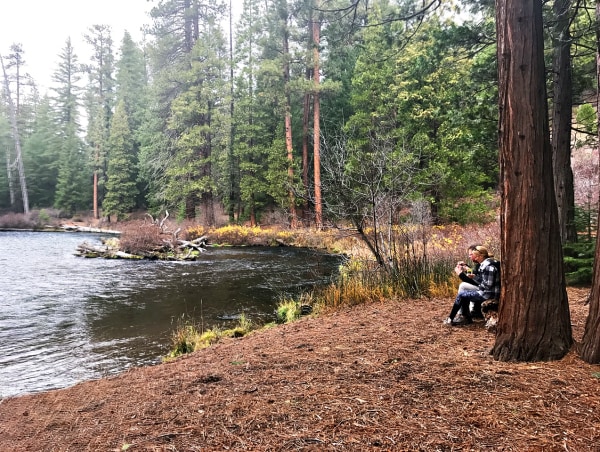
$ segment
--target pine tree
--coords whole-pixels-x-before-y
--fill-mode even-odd
[[[106,194],[102,206],[104,216],[109,217],[114,215],[119,220],[126,218],[127,214],[131,212],[135,206],[135,201],[137,196],[135,159],[134,152],[134,141],[130,131],[124,100],[120,100],[111,121],[109,145],[109,155],[107,173]]]
[[[136,202],[137,207],[145,205],[145,194],[146,184],[140,180],[138,168],[141,143],[143,136],[142,129],[148,109],[148,80],[144,53],[134,42],[129,33],[125,31],[120,48],[120,57],[116,64],[116,97],[124,102],[129,127],[133,140],[133,146],[132,155],[134,156],[136,173],[134,177],[137,181],[138,195]]]
[[[53,76],[53,80],[56,84],[54,101],[56,106],[59,135],[61,141],[58,176],[54,206],[71,214],[83,209],[89,209],[91,200],[91,188],[89,160],[84,150],[84,145],[79,135],[80,130],[78,110],[80,90],[78,83],[81,78],[81,68],[69,37],[59,57],[60,59],[58,67]]]
[[[37,109],[35,120],[33,124],[33,132],[26,140],[24,144],[24,154],[25,164],[28,169],[29,180],[28,187],[30,195],[30,201],[32,205],[40,208],[53,206],[58,175],[61,142],[57,130],[54,112],[51,107],[49,97],[44,97]]]
[[[183,209],[185,217],[191,219],[196,217],[196,208],[201,207],[200,217],[206,225],[215,225],[215,212],[214,207],[216,184],[213,172],[219,154],[224,154],[226,141],[229,135],[226,109],[227,89],[226,81],[223,77],[226,66],[224,41],[221,31],[210,19],[204,26],[202,39],[198,40],[190,55],[190,69],[181,75],[189,83],[189,87],[176,98],[172,105],[172,114],[168,124],[170,134],[175,137],[175,153],[166,170],[167,181],[165,196],[168,203]]]
[[[93,167],[93,209],[95,218],[98,218],[98,206],[102,202],[107,176],[107,143],[111,119],[115,101],[114,63],[113,44],[110,27],[106,25],[95,25],[89,28],[88,33],[84,36],[86,41],[92,48],[91,63],[86,66],[89,79],[86,101],[87,114],[89,118],[87,139]]]

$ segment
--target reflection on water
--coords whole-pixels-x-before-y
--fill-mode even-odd
[[[340,263],[339,257],[290,248],[210,248],[201,260],[193,262],[171,262],[89,259],[73,256],[77,245],[85,241],[99,241],[99,236],[75,233],[0,232],[0,397],[8,396],[68,386],[77,382],[123,371],[128,367],[156,363],[168,351],[171,332],[181,318],[191,318],[207,327],[224,324],[222,319],[235,318],[242,312],[254,322],[272,321],[278,296],[327,282]]]

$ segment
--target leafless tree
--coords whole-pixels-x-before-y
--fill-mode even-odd
[[[19,128],[17,118],[17,108],[12,98],[10,87],[9,79],[2,56],[0,56],[0,63],[2,68],[4,81],[4,91],[7,103],[11,126],[16,152],[16,158],[15,163],[18,171],[23,205],[24,214],[29,214],[29,206],[28,193],[22,154]]]
[[[393,270],[396,232],[393,227],[398,224],[398,220],[402,207],[407,206],[410,198],[415,193],[417,165],[418,158],[392,142],[371,138],[367,146],[359,148],[346,137],[322,140],[322,184],[324,217],[334,222],[337,227],[349,228],[356,232],[372,253],[379,265],[387,270]]]

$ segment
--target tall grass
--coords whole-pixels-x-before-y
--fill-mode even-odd
[[[396,235],[396,242],[391,244],[391,255],[386,266],[378,265],[370,255],[362,251],[351,253],[352,257],[340,267],[339,276],[335,282],[302,295],[302,300],[287,299],[282,301],[289,311],[301,305],[312,305],[315,312],[331,310],[346,306],[383,301],[387,299],[415,299],[423,297],[454,297],[459,281],[453,270],[458,260],[467,260],[467,247],[474,243],[484,245],[493,251],[499,250],[499,229],[497,223],[486,225],[464,227],[456,225],[430,227],[426,233],[412,234],[403,233]],[[298,315],[290,317],[297,319]]]
[[[227,329],[216,327],[204,330],[203,325],[194,323],[193,319],[188,319],[184,318],[180,319],[173,332],[171,338],[171,350],[165,358],[167,360],[208,347],[218,342],[224,338],[233,338],[242,337],[251,332],[254,328],[253,323],[243,313],[238,320],[237,324],[231,328]]]

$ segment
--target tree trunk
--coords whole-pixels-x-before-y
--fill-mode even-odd
[[[499,139],[502,186],[501,214],[502,288],[497,333],[493,353],[494,359],[506,361],[540,361],[560,359],[568,352],[572,344],[572,334],[562,260],[562,251],[553,178],[552,159],[547,112],[543,51],[542,0],[496,0],[499,76]]]
[[[11,156],[10,149],[7,145],[6,154],[7,178],[8,183],[10,204],[12,208],[15,204],[15,194],[13,178],[13,174],[11,160]]]
[[[94,171],[93,176],[93,215],[94,219],[99,219],[98,198],[98,175],[97,171]]]
[[[284,117],[285,139],[288,163],[288,182],[290,186],[289,191],[290,225],[294,229],[297,225],[297,221],[295,205],[295,197],[293,189],[294,174],[293,165],[293,149],[292,130],[291,111],[290,78],[290,66],[289,62],[290,58],[289,45],[289,32],[287,28],[287,6],[281,10],[280,18],[283,22],[282,39],[283,37],[283,74],[285,90],[285,113]]]
[[[229,0],[229,49],[230,103],[230,133],[228,147],[229,194],[229,203],[228,210],[229,220],[232,224],[235,220],[235,204],[236,200],[235,179],[235,165],[234,142],[235,137],[234,122],[234,108],[235,104],[234,99],[234,69],[233,46],[233,35],[232,0]]]
[[[571,166],[572,86],[572,76],[570,51],[571,47],[571,38],[569,30],[570,18],[569,14],[571,0],[554,0],[554,13],[556,24],[553,33],[553,99],[552,122],[552,144],[554,179],[560,228],[562,243],[577,241],[577,233],[575,225],[575,210],[573,174]]]
[[[309,201],[310,197],[309,176],[309,131],[310,109],[310,104],[311,96],[310,91],[304,94],[303,109],[303,129],[302,152],[302,175],[303,187],[305,199],[303,205],[303,218],[306,222],[309,216]],[[312,71],[307,69],[306,78],[307,82],[310,80]]]
[[[597,234],[596,248],[591,292],[590,297],[590,306],[584,334],[582,341],[580,353],[583,360],[592,364],[600,364],[600,277],[598,263],[598,259],[600,259],[600,234]],[[600,0],[596,0],[596,41],[597,49],[596,53],[597,87],[597,102],[600,102],[600,30],[597,25],[600,24]],[[600,119],[600,112],[597,112],[599,121]]]
[[[320,18],[316,18],[313,22],[313,62],[314,66],[313,73],[314,86],[313,103],[313,126],[314,132],[313,136],[314,180],[315,204],[315,224],[317,229],[323,229],[320,169],[321,169],[320,155],[320,97],[319,93],[320,83],[319,53],[320,37]],[[315,0],[315,9],[319,9],[319,1]]]

